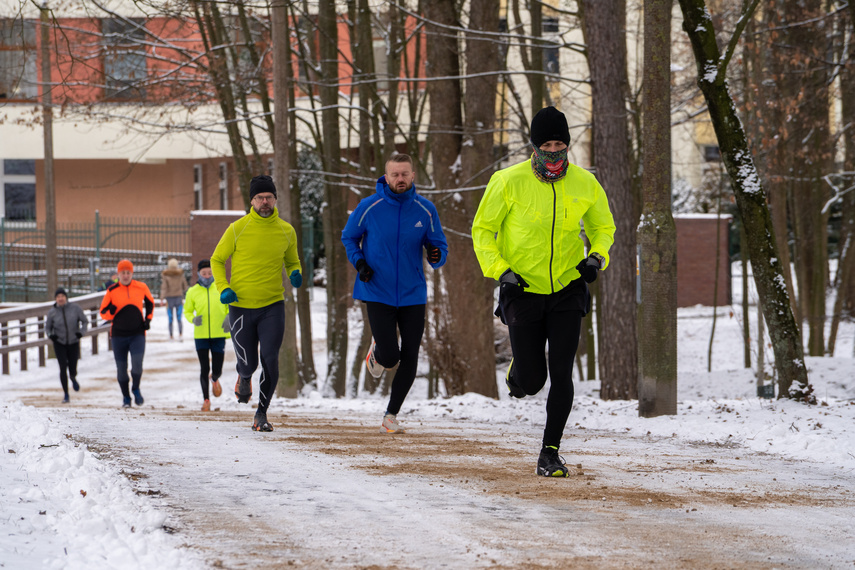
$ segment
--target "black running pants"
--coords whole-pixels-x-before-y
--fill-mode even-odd
[[[211,381],[217,381],[221,377],[224,358],[225,338],[217,338],[215,339],[195,339],[196,350],[200,365],[200,382],[204,399],[209,400],[209,373]],[[209,359],[209,350],[210,352],[210,362]]]
[[[79,343],[65,344],[54,342],[53,345],[59,368],[61,385],[64,392],[68,393],[68,377],[76,381],[77,371],[77,364],[79,357]]]
[[[265,307],[257,308],[242,308],[231,305],[229,309],[229,320],[231,328],[232,341],[237,359],[236,370],[241,378],[251,378],[258,366],[260,356],[262,371],[259,388],[259,410],[266,412],[274,395],[279,375],[279,352],[284,335],[285,322],[284,301],[280,301]]]
[[[413,384],[417,370],[418,356],[425,325],[425,304],[396,307],[377,302],[366,302],[367,313],[373,336],[376,343],[374,355],[377,362],[385,368],[391,368],[400,363],[392,383],[387,413],[397,414]],[[398,331],[400,331],[401,342],[399,348],[398,341]]]
[[[582,319],[586,313],[589,298],[587,287],[580,278],[563,290],[547,295],[524,293],[511,299],[500,299],[500,311],[508,326],[513,357],[512,372],[513,382],[529,395],[537,394],[544,386],[548,376],[551,382],[546,405],[547,417],[542,444],[558,447],[572,407],[574,396],[572,370],[580,336]],[[547,359],[546,350],[547,344],[549,348]]]

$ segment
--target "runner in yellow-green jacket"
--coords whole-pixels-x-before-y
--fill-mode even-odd
[[[287,274],[292,287],[300,287],[302,283],[301,267],[298,255],[296,232],[292,226],[280,218],[275,206],[277,197],[276,188],[270,176],[260,175],[253,178],[250,185],[251,208],[248,214],[231,224],[220,240],[210,260],[216,287],[221,292],[220,300],[229,306],[229,316],[233,346],[236,354],[238,378],[235,387],[235,395],[240,403],[248,403],[252,394],[251,378],[261,360],[262,372],[259,384],[259,401],[252,427],[256,431],[273,431],[266,414],[278,381],[278,357],[285,328],[283,271]],[[226,277],[225,264],[231,258],[231,280]]]
[[[220,302],[220,293],[214,282],[209,260],[203,259],[197,264],[197,284],[188,289],[183,304],[185,318],[194,325],[194,336],[195,346],[200,365],[200,380],[203,396],[202,411],[210,411],[209,384],[215,397],[220,397],[222,390],[219,380],[222,374],[225,348],[225,339],[229,337],[228,307]]]
[[[613,244],[615,226],[605,192],[592,174],[568,161],[569,130],[564,114],[552,107],[547,107],[536,114],[531,124],[532,155],[530,160],[493,173],[473,222],[472,233],[475,252],[484,275],[499,280],[500,292],[496,313],[508,327],[513,357],[506,376],[506,382],[511,396],[519,398],[535,394],[544,387],[548,373],[551,383],[546,405],[547,417],[542,447],[537,465],[538,475],[564,477],[570,474],[558,454],[561,439],[573,402],[572,368],[579,341],[582,317],[587,313],[589,298],[587,284],[595,280],[599,271],[607,268],[609,247]],[[592,246],[586,256],[580,222]],[[549,346],[548,362],[545,353],[547,342]]]

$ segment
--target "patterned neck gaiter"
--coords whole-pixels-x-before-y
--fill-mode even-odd
[[[566,175],[568,167],[568,149],[550,152],[535,148],[531,158],[532,169],[536,177],[543,182],[550,183],[559,181]]]

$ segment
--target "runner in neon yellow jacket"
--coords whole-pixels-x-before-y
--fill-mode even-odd
[[[499,280],[499,305],[495,313],[507,324],[513,356],[505,379],[510,395],[519,398],[535,394],[543,388],[548,376],[551,382],[546,404],[547,418],[536,472],[541,476],[566,477],[570,474],[557,452],[573,402],[572,368],[580,335],[582,318],[587,312],[589,296],[587,287],[608,264],[608,251],[614,240],[615,226],[605,193],[593,175],[568,161],[569,129],[564,115],[552,106],[536,113],[531,124],[532,159],[493,173],[474,219],[472,233],[474,249],[484,275]],[[580,221],[591,244],[591,252],[586,256],[580,233]],[[548,359],[544,353],[548,343]]]
[[[609,260],[608,251],[613,242],[615,226],[605,193],[593,174],[576,165],[568,164],[566,176],[551,184],[542,182],[533,174],[531,159],[496,172],[491,178],[474,219],[472,234],[476,254],[484,275],[498,280],[508,268],[523,276],[529,285],[526,292],[544,294],[559,291],[581,276],[576,267],[586,256],[580,233],[580,220],[584,221],[585,233],[591,243],[591,253],[601,254],[605,261],[602,269],[606,268]]]
[[[229,337],[228,306],[221,303],[219,290],[215,286],[209,260],[204,259],[199,261],[197,269],[197,283],[187,291],[184,303],[184,315],[194,326],[194,337],[195,347],[200,364],[200,382],[203,398],[202,411],[210,411],[209,380],[215,397],[219,397],[223,391],[219,382],[222,372],[225,349],[225,339]]]

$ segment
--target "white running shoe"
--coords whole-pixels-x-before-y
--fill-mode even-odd
[[[377,362],[374,357],[374,351],[377,343],[373,340],[371,346],[365,360],[367,369],[371,375],[375,378],[379,378],[386,369]]]
[[[397,421],[396,416],[397,415],[389,414],[388,413],[384,415],[380,430],[381,433],[386,433],[390,434],[399,433],[405,433],[405,431],[400,425]]]

